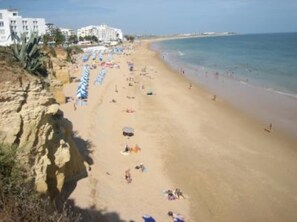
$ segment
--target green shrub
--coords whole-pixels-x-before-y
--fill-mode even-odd
[[[74,214],[70,209],[64,208],[60,213],[53,209],[52,204],[50,199],[46,197],[41,197],[34,189],[34,185],[32,180],[28,180],[27,170],[17,159],[17,148],[13,146],[9,146],[0,144],[0,221],[8,221],[6,222],[15,221],[54,222],[59,221],[63,222],[80,221],[81,219],[80,215]]]

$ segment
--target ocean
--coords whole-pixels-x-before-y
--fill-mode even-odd
[[[289,133],[297,138],[297,33],[277,33],[273,34],[254,34],[210,37],[167,40],[154,43],[151,47],[160,53],[161,58],[173,68],[182,74],[183,70],[185,76],[190,80],[206,88],[212,93],[222,98],[243,111],[254,116],[265,124],[272,124],[278,129]]]

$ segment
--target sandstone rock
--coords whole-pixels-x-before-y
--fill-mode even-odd
[[[7,84],[1,84],[0,91],[0,140],[4,143],[17,145],[23,148],[23,152],[27,155],[22,155],[22,158],[27,158],[24,162],[29,164],[29,168],[32,169],[32,176],[35,181],[36,189],[40,192],[49,193],[53,199],[58,197],[65,183],[86,176],[86,169],[84,165],[84,159],[80,154],[73,139],[72,124],[66,119],[64,119],[62,111],[59,110],[59,106],[51,93],[44,88],[45,84],[39,80],[35,79],[30,79],[30,81],[12,81]]]
[[[64,68],[62,69],[57,69],[56,68],[55,73],[57,80],[61,81],[64,84],[66,84],[70,83],[70,75],[68,70]]]
[[[48,107],[47,114],[50,114],[55,115],[59,110],[59,105],[57,104],[53,104]]]
[[[67,162],[70,161],[70,150],[69,152],[70,147],[68,143],[67,143],[63,140],[61,140],[60,143],[60,145],[54,155],[55,157],[55,165],[59,168],[60,168],[64,167]]]
[[[64,104],[66,102],[66,98],[63,91],[63,85],[59,80],[53,79],[51,83],[51,87],[50,88],[53,93],[53,95],[57,103],[62,104]]]

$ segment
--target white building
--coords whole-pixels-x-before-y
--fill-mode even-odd
[[[119,29],[113,28],[106,25],[102,25],[98,26],[88,26],[77,30],[77,34],[78,38],[80,37],[93,36],[93,35],[97,37],[99,41],[107,42],[121,40],[123,39],[123,34],[121,30]]]
[[[46,30],[45,19],[41,18],[22,18],[22,16],[19,16],[17,10],[14,10],[0,9],[0,45],[3,46],[7,46],[12,44],[13,42],[12,37],[11,39],[11,34],[16,34],[20,37],[23,32],[25,34],[27,39],[29,38],[32,32],[35,32],[41,35],[45,34]]]
[[[72,35],[76,35],[75,31],[72,29],[64,28],[60,28],[60,29],[62,33],[65,37],[66,40],[68,40],[68,38]]]
[[[79,37],[94,36],[92,35],[96,36],[98,35],[98,33],[97,26],[85,26],[87,27],[82,27],[82,28],[77,30],[77,35],[79,39]]]

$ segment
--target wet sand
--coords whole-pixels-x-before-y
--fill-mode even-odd
[[[81,137],[90,140],[93,144],[93,164],[88,178],[80,181],[71,196],[79,206],[86,208],[93,206],[97,209],[104,209],[108,212],[117,212],[123,221],[141,221],[141,216],[148,213],[158,221],[171,221],[166,214],[170,210],[180,213],[189,221],[297,221],[297,195],[297,142],[281,133],[273,131],[269,133],[264,130],[266,126],[233,108],[219,97],[213,102],[212,94],[196,85],[189,89],[189,82],[181,74],[174,72],[160,60],[156,53],[148,49],[148,42],[142,42],[130,56],[118,56],[114,58],[121,64],[121,69],[109,69],[102,86],[93,86],[93,81],[99,69],[91,72],[88,107],[78,107],[75,112],[71,103],[62,106],[65,116],[70,119]],[[169,201],[162,194],[163,190],[177,188],[181,188],[189,199]],[[138,144],[142,149],[140,153],[125,156],[120,154],[126,143],[131,146]],[[132,126],[135,130],[135,135],[128,139],[121,134],[123,126]],[[75,96],[76,87],[75,83],[65,87],[65,95]],[[131,169],[132,183],[127,185],[124,176],[126,169]],[[133,168],[141,162],[148,168],[147,172],[141,173]],[[136,69],[131,75],[128,69],[126,61],[133,61]],[[132,76],[136,83],[132,82],[132,86],[125,80]],[[136,113],[122,112],[127,108],[132,108]],[[140,75],[141,71],[146,65],[147,75]],[[147,91],[154,91],[152,96],[147,95]],[[116,221],[111,217],[107,217],[108,221]],[[128,99],[127,96],[134,96],[136,99]],[[113,98],[117,103],[110,103]],[[117,84],[118,92],[114,92]],[[141,89],[141,85],[145,85],[145,89]]]

